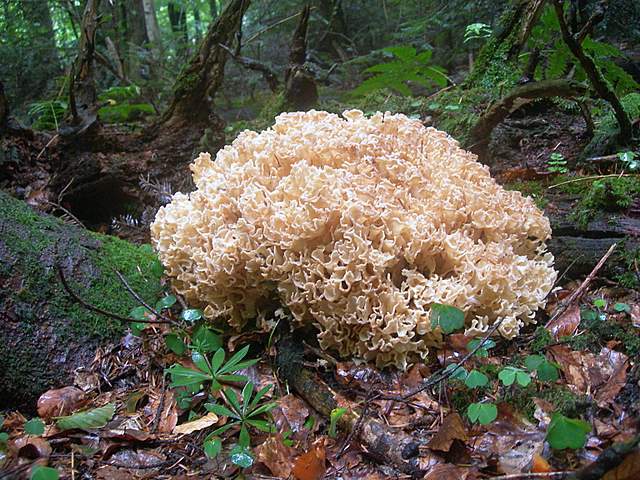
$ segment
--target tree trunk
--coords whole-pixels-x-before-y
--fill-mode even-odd
[[[41,84],[33,86],[42,95],[46,90],[47,84],[50,79],[62,71],[57,47],[55,41],[55,35],[48,0],[21,0],[21,7],[25,21],[30,27],[30,36],[33,48],[37,50],[39,59],[47,58],[45,62],[39,62],[34,64],[31,74],[33,78],[41,79]]]
[[[61,134],[66,135],[83,133],[97,121],[97,96],[95,82],[95,61],[94,63],[96,33],[98,22],[98,11],[100,0],[87,0],[82,20],[82,29],[78,50],[78,54],[72,68],[69,85],[69,101],[71,116],[66,125],[59,130]]]
[[[308,24],[310,13],[310,5],[307,4],[302,11],[299,22],[293,36],[289,60],[289,65],[285,73],[285,89],[284,96],[286,104],[294,110],[307,110],[312,107],[317,103],[318,97],[317,87],[313,76],[306,66],[306,57]]]
[[[207,124],[212,113],[212,101],[223,80],[224,68],[227,58],[227,52],[220,45],[230,46],[241,26],[242,18],[249,5],[250,0],[231,0],[225,9],[215,22],[210,26],[197,52],[179,76],[174,86],[174,95],[171,103],[161,119],[162,124],[170,126],[181,126],[198,123]]]
[[[210,10],[211,22],[212,23],[217,19],[218,15],[218,1],[216,0],[209,0],[209,6]]]
[[[181,2],[169,1],[168,6],[168,13],[171,29],[175,35],[177,44],[178,45],[176,49],[178,57],[183,56],[187,51],[189,38],[188,37],[186,10],[185,6],[179,3]]]
[[[474,67],[463,85],[464,89],[479,86],[487,87],[489,91],[501,86],[500,82],[505,82],[507,88],[511,88],[520,76],[517,66],[518,55],[524,47],[533,27],[537,22],[547,0],[515,0],[512,6],[508,8],[501,18],[494,34],[481,50],[474,63]]]
[[[150,67],[147,61],[143,60],[146,56],[147,46],[149,40],[147,33],[146,17],[142,0],[127,0],[124,4],[126,7],[124,11],[126,16],[125,26],[126,25],[125,35],[127,48],[125,75],[132,81],[139,84],[142,79],[147,80],[150,76]]]
[[[156,258],[150,252],[116,238],[98,234],[65,224],[57,218],[35,212],[24,203],[0,192],[0,408],[26,408],[33,411],[37,397],[48,388],[71,384],[75,368],[91,364],[97,347],[119,338],[126,327],[118,321],[89,311],[74,301],[60,282],[58,271],[59,267],[71,288],[85,301],[97,307],[124,316],[136,305],[115,274],[114,269],[120,271],[133,289],[149,302],[155,301],[160,291],[159,272],[153,266]]]

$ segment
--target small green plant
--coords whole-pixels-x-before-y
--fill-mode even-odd
[[[619,152],[617,156],[624,168],[625,168],[631,171],[636,171],[640,166],[640,161],[636,160],[637,154],[631,151],[627,151],[623,152]]]
[[[474,369],[470,371],[466,378],[464,382],[467,387],[471,389],[479,388],[488,385],[490,379],[486,375],[479,371]]]
[[[39,130],[59,130],[59,125],[67,109],[67,102],[60,100],[43,100],[31,104],[28,111],[28,116],[33,119],[32,128]]]
[[[453,306],[435,303],[431,305],[431,322],[432,326],[440,326],[444,334],[448,334],[460,329],[464,326],[464,312]]]
[[[516,383],[521,386],[524,387],[528,386],[532,380],[530,375],[526,372],[523,369],[511,366],[507,366],[499,372],[498,377],[504,386],[510,386]]]
[[[30,435],[39,436],[43,434],[45,430],[45,425],[40,418],[33,418],[33,419],[26,421],[24,425],[24,430],[26,434]]]
[[[479,423],[482,425],[486,425],[494,421],[497,417],[497,406],[492,403],[473,403],[468,406],[467,411],[467,416],[472,423]]]
[[[552,152],[550,156],[549,160],[547,161],[548,171],[554,173],[566,174],[569,171],[567,167],[567,161],[562,154],[557,152]]]
[[[358,96],[367,94],[373,91],[384,89],[391,89],[405,96],[411,95],[411,91],[406,82],[413,82],[426,87],[437,86],[443,87],[447,85],[448,81],[445,70],[441,67],[430,64],[432,53],[429,49],[420,53],[412,46],[397,46],[383,49],[383,52],[392,56],[392,61],[371,66],[363,72],[375,74],[367,79],[354,90],[353,94]]]
[[[556,364],[549,361],[543,355],[530,355],[525,358],[524,362],[526,369],[532,372],[536,372],[536,377],[539,381],[552,383],[558,380],[559,376],[558,366]]]
[[[205,408],[209,411],[229,418],[229,422],[210,433],[205,439],[204,448],[208,456],[214,457],[219,454],[222,448],[222,441],[218,436],[232,428],[239,428],[238,443],[231,449],[230,458],[233,463],[243,468],[247,468],[251,466],[254,460],[250,448],[251,439],[248,427],[252,427],[264,432],[273,433],[275,428],[272,422],[265,419],[264,415],[277,406],[275,402],[260,404],[261,399],[272,389],[271,385],[265,387],[253,395],[254,387],[253,382],[247,382],[244,387],[239,397],[233,389],[225,388],[220,391],[226,405],[215,403],[205,403]]]
[[[587,439],[587,435],[591,430],[591,425],[583,420],[569,418],[559,413],[554,413],[547,430],[546,439],[550,446],[555,449],[578,449],[584,447]]]
[[[328,431],[328,435],[332,438],[336,438],[337,434],[337,424],[340,419],[348,412],[347,408],[341,407],[332,410],[330,416],[330,423]]]
[[[58,480],[60,477],[59,472],[54,468],[37,465],[33,467],[30,477],[30,480]]]
[[[487,339],[482,345],[481,347],[477,349],[474,355],[478,357],[487,358],[489,355],[489,350],[495,347],[496,343],[491,339]],[[482,341],[482,339],[475,338],[468,342],[467,347],[466,347],[468,351],[472,351],[478,347]]]
[[[463,43],[467,43],[473,40],[485,39],[490,37],[492,34],[492,30],[490,26],[484,23],[471,23],[465,28],[464,39]]]

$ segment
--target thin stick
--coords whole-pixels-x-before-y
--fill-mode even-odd
[[[559,308],[550,319],[547,324],[551,323],[561,315],[577,300],[582,296],[597,273],[602,267],[606,261],[611,256],[617,245],[617,243],[613,243],[591,272],[581,284]]]
[[[552,185],[546,188],[550,190],[559,186],[582,181],[601,179],[603,178],[620,177],[629,177],[638,176],[638,174],[626,174],[620,173],[622,174],[613,174],[593,176],[587,177],[583,177],[569,180]]]
[[[486,343],[491,335],[497,330],[504,320],[503,316],[499,321],[495,323],[489,331],[485,335],[475,348],[474,348],[466,355],[451,369],[447,370],[447,367],[441,369],[432,375],[418,387],[411,391],[401,396],[382,396],[383,399],[393,400],[406,402],[410,398],[432,386],[437,384],[445,380],[451,376]]]
[[[134,299],[152,313],[158,318],[164,320],[164,323],[175,324],[179,323],[163,315],[157,311],[147,303],[145,301],[128,283],[126,279],[119,271],[114,269],[114,271],[124,286]]]
[[[164,320],[138,320],[130,318],[111,312],[104,310],[89,303],[83,299],[74,291],[70,287],[65,277],[61,266],[57,264],[58,275],[63,286],[67,292],[74,300],[85,308],[89,310],[106,316],[123,322],[130,323],[137,322],[137,323],[160,324],[171,323]]]

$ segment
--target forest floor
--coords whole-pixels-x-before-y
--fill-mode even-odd
[[[250,345],[249,356],[259,361],[235,373],[248,377],[258,390],[273,385],[264,398],[274,402],[269,414],[277,433],[254,432],[251,439],[252,465],[242,469],[242,458],[233,458],[237,426],[221,434],[223,453],[210,459],[205,440],[212,429],[230,422],[232,417],[202,412],[207,393],[171,387],[165,371],[173,365],[197,370],[194,338],[170,326],[139,325],[118,343],[99,350],[92,364],[78,371],[73,385],[44,393],[33,412],[5,413],[2,430],[8,434],[9,447],[0,478],[25,478],[37,463],[57,468],[63,478],[129,479],[134,478],[296,478],[300,480],[413,478],[470,480],[484,478],[569,478],[570,472],[580,472],[576,478],[634,479],[640,469],[640,451],[613,453],[614,462],[593,464],[608,447],[621,442],[637,442],[640,413],[640,302],[638,265],[631,262],[618,279],[604,276],[596,269],[586,282],[561,277],[544,311],[538,313],[538,325],[530,326],[514,341],[499,339],[477,346],[462,334],[448,335],[445,345],[430,352],[429,360],[404,372],[383,370],[339,359],[306,342],[295,375],[308,375],[312,384],[302,387],[278,368],[287,352],[285,328],[277,328],[267,340],[260,331],[225,337],[209,331],[227,352],[238,352],[241,346]],[[539,205],[554,211],[554,183],[565,181],[560,174],[547,171],[550,154],[560,153],[576,176],[616,174],[608,165],[595,172],[579,172],[572,161],[587,143],[583,119],[546,104],[512,116],[499,127],[490,148],[496,161],[492,171],[501,182],[535,197]],[[181,299],[168,301],[156,308],[158,314],[180,323],[186,308]],[[39,188],[48,181],[45,167],[30,171],[32,187],[25,197],[37,205]],[[80,410],[93,412],[71,428],[62,428],[55,418]],[[314,395],[326,390],[334,403],[328,416]],[[25,431],[25,422],[36,410],[44,425]],[[392,448],[377,448],[384,442],[406,446],[399,456]],[[457,371],[444,376],[438,372],[452,364],[461,364]],[[614,215],[636,215],[634,203]],[[593,185],[593,181],[585,181],[583,196]],[[371,433],[371,425],[379,425],[382,433]],[[344,419],[358,411],[351,424]],[[230,389],[244,395],[231,381]],[[551,443],[572,448],[551,448]],[[585,448],[573,448],[584,440]]]

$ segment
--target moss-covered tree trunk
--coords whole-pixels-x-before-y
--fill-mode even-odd
[[[98,346],[118,339],[126,327],[121,322],[89,311],[71,298],[61,283],[58,274],[59,267],[73,290],[85,301],[102,309],[125,316],[136,305],[115,274],[114,268],[124,275],[132,288],[150,302],[158,296],[160,285],[157,261],[151,251],[128,243],[116,238],[97,234],[63,223],[57,218],[35,212],[24,203],[0,192],[0,407],[19,407],[33,409],[39,394],[51,387],[73,383],[73,371],[78,367],[90,365]]]

